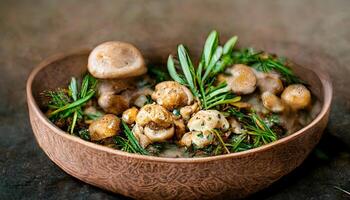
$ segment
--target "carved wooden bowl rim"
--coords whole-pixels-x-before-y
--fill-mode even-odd
[[[327,113],[331,105],[333,90],[332,84],[329,75],[325,72],[319,69],[315,70],[307,68],[316,74],[321,81],[324,97],[321,111],[311,123],[294,133],[271,143],[252,149],[240,152],[208,157],[188,158],[170,158],[151,156],[147,156],[126,152],[90,142],[69,134],[54,125],[44,114],[39,107],[34,98],[32,92],[32,84],[38,73],[50,64],[65,58],[76,55],[87,55],[92,49],[84,49],[75,50],[65,53],[57,54],[45,59],[33,69],[28,78],[26,85],[26,91],[28,103],[32,108],[39,120],[57,134],[67,139],[87,146],[96,150],[135,159],[158,162],[181,163],[198,163],[228,159],[246,157],[266,151],[278,145],[282,145],[300,137],[301,135],[306,134],[306,130],[316,126]]]

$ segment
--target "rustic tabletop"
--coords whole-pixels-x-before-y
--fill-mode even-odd
[[[149,46],[174,45],[181,41],[192,46],[201,45],[209,30],[216,29],[226,37],[235,34],[240,36],[240,43],[252,45],[263,38],[286,44],[299,44],[327,58],[329,65],[325,70],[329,73],[333,81],[335,91],[330,121],[322,141],[304,163],[288,176],[284,177],[267,189],[253,196],[252,199],[345,199],[350,198],[342,189],[350,191],[350,65],[350,0],[310,0],[276,1],[272,0],[262,1],[231,0],[213,1],[187,0],[157,1],[153,0],[93,1],[76,0],[72,1],[29,1],[1,0],[0,5],[0,98],[0,199],[125,199],[125,197],[107,192],[86,184],[68,175],[51,162],[35,142],[29,122],[25,97],[25,81],[32,68],[45,58],[53,54],[77,48],[90,47],[107,40],[125,40],[136,44],[145,52]]]

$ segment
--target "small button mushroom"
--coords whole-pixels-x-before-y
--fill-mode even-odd
[[[101,44],[94,48],[90,54],[88,60],[88,70],[94,77],[104,79],[125,78],[138,76],[146,73],[147,69],[143,57],[140,52],[136,47],[131,44],[123,42],[117,41],[109,41]]]
[[[174,126],[168,127],[170,128],[157,129],[153,129],[152,126],[148,126],[147,124],[144,129],[144,133],[152,142],[163,142],[173,137],[174,133]]]
[[[180,110],[180,114],[181,116],[184,120],[188,120],[192,117],[190,116],[197,111],[199,107],[198,108],[198,103],[194,103],[194,104],[188,106],[182,107]]]
[[[134,105],[138,106],[140,108],[145,105],[148,100],[146,96],[147,95],[141,95],[137,97],[134,102]]]
[[[136,123],[132,130],[132,132],[138,141],[140,145],[144,148],[148,146],[148,145],[152,143],[152,141],[145,135],[144,134],[144,128],[140,126],[137,124]]]
[[[184,135],[179,142],[179,145],[184,146],[190,147],[192,144],[195,145],[196,148],[203,148],[213,143],[214,139],[214,134],[208,131],[204,132],[196,131],[192,131],[184,134]]]
[[[172,114],[163,107],[159,105],[153,104],[147,104],[141,108],[136,118],[136,123],[142,126],[144,126],[150,124],[159,127],[163,128],[167,128],[171,126],[173,123],[173,119]]]
[[[193,96],[190,90],[186,87],[174,81],[165,81],[160,83],[155,86],[155,90],[152,94],[152,99],[156,101],[158,103],[157,104],[161,105],[167,109],[170,110],[191,104],[193,100]]]
[[[283,84],[278,74],[274,73],[266,73],[255,70],[254,71],[254,72],[257,78],[257,85],[261,93],[268,91],[274,94],[280,94],[283,90]]]
[[[110,113],[118,115],[122,113],[124,111],[129,108],[129,104],[128,99],[121,95],[116,95],[112,93],[107,93],[102,95],[98,98],[98,103],[101,108],[107,113]]]
[[[210,131],[213,129],[220,129],[225,131],[229,128],[229,124],[223,114],[216,110],[202,110],[198,112],[189,120],[189,121],[187,125],[190,131]]]
[[[102,117],[96,120],[90,124],[89,129],[90,137],[92,141],[97,141],[114,136],[120,131],[120,119],[116,116],[112,114],[107,114]]]
[[[99,81],[98,90],[97,88],[98,99],[98,103],[101,108],[107,113],[110,113],[118,115],[120,114],[128,108],[130,103],[129,104],[130,99],[126,91],[131,90],[135,87],[132,84],[132,79],[125,79],[123,80],[103,80]]]
[[[256,81],[257,83],[256,77],[251,68],[245,65],[241,64],[237,64],[227,70],[227,72],[231,74],[231,76],[226,76],[226,81],[228,85],[234,93],[239,94],[248,94],[253,93],[256,87]]]
[[[136,121],[136,117],[138,113],[138,109],[135,107],[131,107],[133,108],[130,108],[124,111],[122,115],[122,120],[128,124],[132,124]]]
[[[311,103],[311,94],[310,92],[304,85],[300,84],[291,84],[293,85],[289,85],[283,92],[281,96],[282,100],[292,108],[295,110],[303,109],[310,105]]]
[[[176,138],[180,139],[185,133],[186,131],[186,127],[184,122],[183,119],[176,119],[178,120],[174,120],[175,130]]]
[[[273,112],[278,113],[283,112],[285,109],[285,107],[283,103],[280,98],[276,96],[276,95],[272,93],[267,91],[268,92],[264,92],[261,96],[262,102],[264,106],[264,107]]]
[[[241,134],[243,129],[242,128],[241,124],[235,119],[233,118],[231,118],[228,120],[230,125],[230,129],[233,133],[240,134]]]

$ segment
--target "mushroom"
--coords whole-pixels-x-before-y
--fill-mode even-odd
[[[278,97],[274,94],[268,91],[266,92],[264,92],[261,96],[262,102],[264,106],[264,107],[273,112],[278,113],[283,112],[285,109],[285,107],[283,103],[279,97]]]
[[[144,131],[143,127],[142,127],[137,124],[136,123],[132,130],[132,132],[138,141],[140,145],[144,148],[148,146],[148,145],[152,143],[152,142],[145,134],[144,136]]]
[[[128,124],[133,124],[135,122],[137,114],[138,114],[138,109],[135,107],[131,107],[133,108],[130,108],[124,111],[122,115],[122,120]]]
[[[256,81],[257,83],[256,77],[253,72],[251,68],[245,65],[241,64],[236,64],[229,69],[228,68],[227,73],[231,74],[231,76],[226,76],[225,79],[228,85],[234,93],[239,94],[248,94],[253,93],[256,87]]]
[[[140,52],[136,47],[131,44],[123,42],[117,41],[110,41],[101,44],[94,48],[90,54],[88,60],[88,70],[94,77],[104,79],[109,79],[122,78],[133,77],[145,74],[147,70],[143,57]]]
[[[210,130],[216,129],[220,129],[224,131],[228,130],[229,126],[229,122],[226,119],[223,114],[216,110],[201,110],[194,115],[189,121],[187,125],[190,131],[190,132],[184,134],[178,144],[189,147],[193,144],[198,148],[202,148],[212,143],[214,138],[214,134]]]
[[[100,81],[97,89],[98,99],[98,103],[99,105],[105,112],[114,114],[118,115],[122,113],[124,111],[129,108],[130,101],[130,97],[127,95],[127,91],[130,90],[134,89],[133,83],[133,79],[128,79],[118,80],[114,79],[116,80],[102,80]]]
[[[186,87],[174,81],[165,81],[160,83],[155,86],[155,90],[152,94],[152,99],[156,101],[158,103],[157,104],[161,105],[167,109],[170,110],[191,104],[193,100],[193,96],[190,90]]]
[[[303,109],[310,105],[311,103],[311,94],[310,92],[304,85],[300,84],[291,84],[293,85],[289,85],[283,92],[281,96],[282,100],[292,108],[295,110]]]
[[[229,121],[228,119],[230,126],[230,130],[232,130],[232,132],[237,134],[241,134],[243,130],[241,124],[234,118],[229,118]]]
[[[99,105],[105,112],[114,114],[118,115],[120,114],[127,109],[128,109],[129,105],[129,103],[127,99],[121,95],[116,95],[112,93],[102,94],[98,99],[98,103]]]
[[[213,143],[214,139],[214,135],[210,132],[190,131],[192,132],[189,132],[185,133],[181,140],[179,142],[180,145],[189,147],[190,146],[193,144],[194,145],[198,148],[203,148]]]
[[[186,127],[183,119],[176,119],[175,121],[174,119],[175,130],[176,138],[180,139],[185,133],[186,131]]]
[[[268,73],[261,72],[256,70],[254,70],[254,72],[257,78],[257,85],[261,93],[268,91],[274,94],[280,94],[283,90],[283,84],[280,78],[280,75],[277,74],[272,72]]]
[[[144,130],[144,134],[153,142],[162,142],[167,140],[173,137],[175,129],[174,130],[174,126],[169,127],[169,128],[158,129],[154,129],[150,126],[145,126]]]
[[[97,92],[98,96],[98,103],[101,108],[106,112],[118,115],[130,107],[130,105],[136,105],[142,107],[145,102],[140,100],[143,96],[147,101],[146,95],[152,94],[153,90],[146,88],[136,88],[136,82],[134,78],[126,78],[128,79],[123,79],[103,80],[99,81]]]
[[[181,117],[185,120],[189,120],[192,114],[196,112],[198,109],[198,103],[194,103],[194,104],[187,106],[183,107],[180,109],[180,113]]]
[[[153,125],[157,127],[166,128],[170,127],[173,123],[173,118],[170,112],[168,111],[163,107],[159,105],[155,104],[147,104],[141,108],[136,118],[136,123],[142,126],[144,126],[149,124]]]
[[[163,107],[159,105],[155,104],[147,104],[141,108],[136,117],[136,125],[138,130],[135,129],[135,131],[139,131],[138,133],[134,133],[134,135],[138,135],[142,134],[148,138],[150,143],[157,142],[162,142],[167,140],[173,137],[175,131],[174,124],[174,120],[172,114]],[[144,136],[139,136],[140,139]]]
[[[189,120],[189,121],[187,125],[190,131],[200,131],[204,132],[206,131],[210,131],[213,129],[220,129],[225,131],[229,128],[229,124],[223,114],[216,110],[202,110],[198,112]]]
[[[120,119],[116,116],[112,114],[107,114],[102,117],[96,120],[90,124],[89,129],[90,137],[92,141],[97,141],[114,136],[120,131]]]

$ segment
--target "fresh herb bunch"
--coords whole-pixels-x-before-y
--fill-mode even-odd
[[[148,155],[149,153],[141,146],[136,138],[128,126],[124,121],[122,121],[123,133],[125,134],[126,138],[125,138],[118,136],[115,138],[115,142],[120,149],[131,153],[137,153],[143,155]]]
[[[188,86],[193,94],[200,102],[203,109],[209,109],[222,104],[227,104],[239,101],[240,97],[235,96],[225,82],[216,86],[214,85],[216,76],[219,72],[223,72],[225,68],[232,63],[232,51],[237,39],[237,35],[228,40],[223,47],[219,45],[219,39],[217,31],[212,31],[209,35],[205,43],[201,59],[197,68],[195,68],[187,51],[184,45],[180,44],[178,47],[178,56],[179,62],[174,59],[172,55],[169,55],[167,65],[169,73],[172,79],[184,85]],[[174,65],[175,63],[179,63],[180,67]],[[178,71],[182,71],[179,75]],[[181,70],[176,69],[181,67]]]
[[[262,145],[270,143],[278,139],[276,134],[262,118],[253,110],[247,113],[242,112],[236,108],[231,108],[227,111],[231,114],[230,115],[234,117],[243,125],[243,129],[242,133],[233,137],[231,144],[225,144],[230,146],[233,151],[240,151],[258,147]]]
[[[265,72],[269,72],[273,70],[281,74],[282,77],[287,84],[300,83],[304,83],[303,81],[296,76],[290,68],[286,65],[286,61],[284,58],[280,57],[273,56],[262,51],[258,52],[257,52],[252,48],[244,48],[246,49],[237,50],[233,51],[232,58],[233,63],[240,64],[245,64],[254,68],[259,71]]]
[[[74,130],[77,123],[78,119],[82,119],[84,114],[82,110],[82,106],[93,97],[96,91],[97,80],[93,77],[88,74],[83,77],[81,86],[79,88],[76,78],[72,77],[71,81],[67,89],[59,89],[55,91],[46,91],[45,94],[49,99],[48,106],[49,109],[52,110],[48,115],[49,119],[54,122],[60,120],[65,120],[70,122],[68,127],[68,131],[72,134],[74,133]]]

